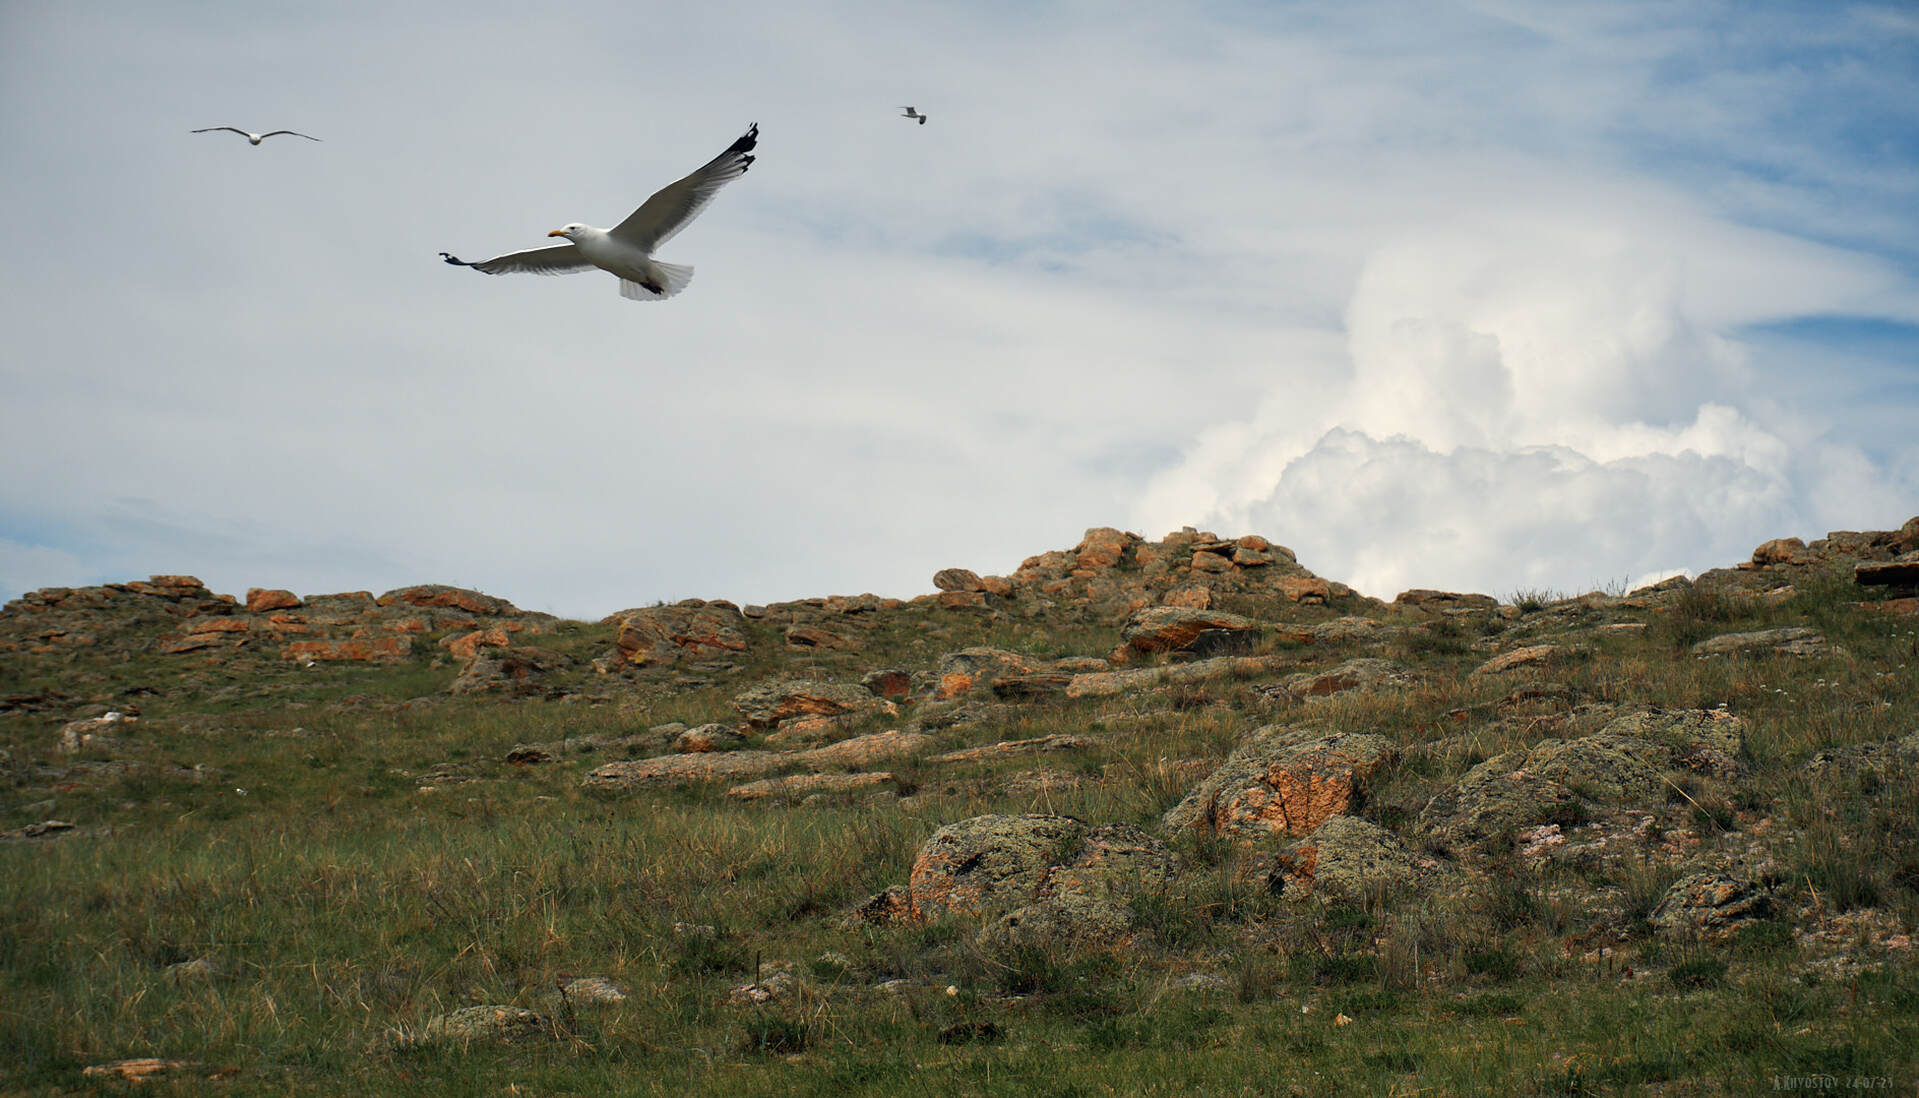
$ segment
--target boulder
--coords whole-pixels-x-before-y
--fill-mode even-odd
[[[747,736],[736,729],[720,723],[708,723],[679,733],[674,740],[673,749],[676,753],[689,754],[736,750],[745,744]]]
[[[1092,945],[1110,948],[1126,945],[1132,921],[1132,911],[1123,904],[1090,896],[1070,894],[1043,900],[1011,910],[981,930],[975,939],[975,947],[990,958],[1001,958],[1026,950],[1072,949]]]
[[[1412,589],[1400,593],[1394,600],[1395,604],[1430,613],[1463,612],[1492,612],[1498,608],[1497,600],[1487,595],[1449,592],[1426,589]]]
[[[1774,907],[1770,891],[1760,884],[1722,872],[1700,872],[1683,877],[1669,888],[1657,906],[1648,916],[1648,922],[1664,934],[1685,938],[1721,938],[1733,935],[1745,926],[1769,917]]]
[[[250,613],[266,613],[277,610],[299,608],[303,602],[291,591],[279,589],[265,589],[253,588],[248,591],[245,602],[245,609]]]
[[[909,908],[914,919],[922,922],[948,915],[995,916],[1033,902],[1048,870],[1072,851],[1087,828],[1080,820],[1058,815],[981,815],[944,826],[930,836],[917,853],[908,881]]]
[[[442,585],[430,584],[396,589],[380,596],[376,601],[381,607],[402,604],[425,608],[440,608],[461,610],[470,613],[496,616],[518,614],[518,610],[510,602],[467,589]]]
[[[1169,830],[1195,828],[1237,838],[1256,838],[1275,834],[1308,835],[1333,816],[1355,810],[1362,804],[1370,780],[1398,756],[1392,744],[1380,735],[1326,732],[1313,726],[1269,726],[1258,731],[1162,819]]]
[[[517,696],[533,696],[547,693],[545,677],[570,667],[576,662],[564,653],[536,647],[517,648],[478,648],[449,689],[449,693],[470,694],[498,691]]]
[[[1654,808],[1665,800],[1665,771],[1673,765],[1673,752],[1664,745],[1632,736],[1603,732],[1575,740],[1548,739],[1530,748],[1506,752],[1472,768],[1450,789],[1432,797],[1419,817],[1418,829],[1444,848],[1485,852],[1509,841],[1523,829],[1550,822],[1568,821],[1586,802]]]
[[[1740,655],[1748,656],[1781,655],[1800,657],[1814,657],[1832,654],[1834,650],[1818,630],[1807,627],[1784,627],[1760,631],[1724,634],[1693,644],[1691,651],[1695,656]]]
[[[674,605],[623,611],[605,620],[618,626],[617,651],[622,662],[636,666],[645,666],[683,658],[706,658],[725,653],[747,651],[748,643],[743,632],[744,616],[731,606],[690,600]]]
[[[1257,643],[1259,624],[1250,618],[1224,612],[1172,606],[1155,606],[1138,611],[1130,617],[1121,630],[1122,643],[1112,656],[1113,662],[1123,662],[1155,652],[1189,651],[1199,645],[1203,637],[1231,636],[1238,647],[1249,652]]]
[[[933,580],[934,587],[941,591],[981,591],[985,589],[980,576],[971,570],[962,568],[947,568],[935,573]]]
[[[1122,563],[1128,549],[1142,541],[1139,536],[1111,528],[1093,528],[1087,530],[1082,540],[1073,552],[1078,567],[1084,569],[1108,569],[1116,567]]]
[[[461,1009],[429,1019],[406,1043],[419,1044],[458,1043],[512,1044],[553,1038],[557,1035],[553,1023],[543,1016],[525,1008],[503,1005],[480,1005]]]
[[[1386,659],[1362,657],[1348,660],[1325,672],[1304,672],[1287,677],[1278,685],[1283,692],[1299,699],[1324,696],[1354,690],[1400,689],[1416,685],[1422,681],[1419,673],[1406,665]]]
[[[1855,566],[1854,577],[1856,583],[1869,586],[1902,586],[1919,585],[1919,555],[1910,553],[1893,562],[1862,563]]]
[[[1523,667],[1546,667],[1561,662],[1568,651],[1561,646],[1553,644],[1539,644],[1511,650],[1488,660],[1471,673],[1477,676],[1502,674]]]
[[[1670,767],[1716,777],[1731,777],[1738,773],[1745,744],[1745,721],[1726,710],[1674,709],[1651,708],[1617,717],[1602,728],[1600,732],[1641,739],[1662,745],[1671,752]]]
[[[894,711],[896,707],[860,685],[788,679],[778,679],[758,684],[736,696],[732,703],[749,724],[757,728],[771,728],[790,718],[809,715],[820,716],[861,715]]]
[[[1045,661],[1017,653],[988,647],[973,647],[943,655],[939,661],[934,697],[940,700],[950,699],[970,692],[977,688],[988,688],[1003,678],[1035,674],[1048,669]]]
[[[1437,860],[1411,849],[1392,831],[1355,816],[1332,816],[1308,838],[1287,848],[1279,857],[1269,883],[1290,900],[1316,895],[1323,898],[1363,901],[1425,889],[1446,876]]]
[[[783,634],[783,638],[788,647],[805,648],[818,648],[834,650],[843,650],[855,647],[853,642],[840,634],[812,625],[794,625],[786,629]]]
[[[841,772],[835,773],[792,775],[758,780],[730,788],[725,795],[737,801],[753,801],[771,799],[796,800],[815,795],[840,795],[884,789],[894,784],[894,774],[887,772]]]

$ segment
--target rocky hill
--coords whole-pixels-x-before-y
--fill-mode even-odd
[[[1659,973],[1683,990],[1692,964],[1708,985],[1755,957],[1840,981],[1910,965],[1919,883],[1919,517],[1898,529],[1768,541],[1737,565],[1628,592],[1512,596],[1409,590],[1386,603],[1314,574],[1274,541],[1185,530],[1156,541],[1108,528],[997,576],[948,567],[923,597],[830,596],[762,606],[700,600],[622,610],[594,623],[559,620],[475,591],[429,584],[384,593],[216,595],[190,576],[33,592],[0,610],[0,761],[9,782],[7,833],[17,851],[113,841],[127,829],[240,811],[212,793],[286,785],[331,804],[356,795],[372,810],[456,789],[472,804],[521,795],[578,806],[660,803],[715,813],[882,813],[908,822],[910,836],[799,917],[813,946],[878,934],[919,959],[841,963],[832,981],[785,955],[724,991],[734,1006],[856,1000],[844,970],[960,978],[926,928],[951,927],[988,972],[1149,947],[1167,987],[1234,987],[1241,1003],[1367,986],[1491,990],[1520,977],[1613,985]],[[563,1035],[540,961],[476,1015],[388,1018],[407,1041],[477,1040]],[[940,1019],[965,1041],[998,1033],[1022,1001],[1067,993],[1037,977],[1000,983],[992,1007]],[[1247,958],[1278,952],[1290,976],[1249,992]],[[236,947],[207,940],[173,950],[233,973]],[[1908,1035],[1919,992],[1896,980],[1887,1015]],[[298,765],[271,743],[326,736]],[[799,948],[770,927],[754,943],[776,953]],[[298,766],[352,777],[299,787]],[[612,977],[676,980],[637,965]]]

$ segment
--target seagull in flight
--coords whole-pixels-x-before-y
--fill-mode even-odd
[[[599,268],[619,277],[621,297],[637,301],[661,300],[682,291],[693,276],[693,268],[654,260],[653,252],[682,230],[705,208],[724,185],[745,173],[756,158],[757,123],[706,165],[657,191],[627,218],[609,230],[575,222],[547,233],[551,237],[565,237],[567,243],[505,254],[471,264],[445,252],[438,253],[449,264],[473,268],[487,274],[522,273],[558,275]]]
[[[309,140],[320,141],[321,139],[291,130],[278,130],[260,134],[256,134],[231,126],[219,126],[193,130],[193,134],[222,131],[232,132],[246,137],[250,144],[254,146],[259,146],[265,138],[278,135],[288,135],[301,137]]]
[[[924,125],[928,116],[920,112],[913,106],[903,106],[903,116],[912,119],[917,119],[920,125]]]

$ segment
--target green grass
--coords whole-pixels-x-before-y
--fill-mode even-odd
[[[1919,1017],[1915,970],[1856,930],[1818,941],[1797,933],[1835,916],[1912,930],[1919,910],[1919,777],[1898,769],[1814,787],[1799,767],[1817,752],[1907,735],[1919,686],[1919,642],[1910,623],[1852,610],[1856,591],[1816,577],[1779,602],[1698,590],[1667,610],[1620,610],[1539,596],[1516,619],[1448,618],[1388,647],[1429,676],[1420,687],[1281,706],[1259,690],[1275,677],[1228,676],[1158,694],[1003,705],[975,699],[983,719],[938,732],[938,751],[1069,732],[1099,741],[1058,755],[899,767],[907,797],[743,806],[704,788],[627,796],[585,795],[578,781],[598,755],[521,768],[501,761],[512,745],[734,719],[732,695],[771,672],[850,681],[879,665],[930,669],[944,652],[984,643],[1047,658],[1110,651],[1113,623],[1023,620],[915,609],[848,621],[858,651],[786,651],[775,625],[748,620],[749,649],[726,668],[593,672],[613,630],[572,622],[536,642],[579,660],[550,697],[447,696],[456,669],[427,637],[401,665],[304,669],[261,657],[220,665],[143,653],[114,667],[54,655],[6,656],[8,681],[109,705],[138,699],[140,753],[56,756],[57,719],[0,714],[7,828],[55,816],[79,825],[68,837],[0,845],[0,1094],[135,1093],[81,1076],[84,1066],[139,1055],[190,1060],[195,1073],[137,1092],[250,1094],[941,1095],[1275,1093],[1760,1093],[1784,1073],[1910,1078]],[[1377,778],[1363,811],[1419,847],[1419,809],[1475,763],[1513,749],[1594,732],[1619,706],[1730,707],[1750,732],[1737,779],[1688,781],[1668,803],[1567,815],[1564,832],[1653,824],[1614,857],[1529,866],[1513,856],[1475,886],[1338,904],[1283,899],[1270,887],[1270,848],[1171,836],[1182,869],[1171,889],[1133,900],[1134,936],[1121,942],[984,955],[967,921],[873,927],[845,918],[854,904],[908,878],[915,850],[940,824],[986,812],[1050,811],[1149,828],[1253,727],[1296,719],[1391,737],[1403,758]],[[1644,922],[1691,856],[1739,855],[1761,843],[1775,861],[1777,910],[1725,942],[1672,942]],[[407,1047],[394,1039],[441,1012],[477,1003],[519,1004],[554,1019],[554,1038],[510,1047]],[[1689,659],[1681,650],[1715,632],[1814,623],[1848,654],[1806,661]],[[1519,697],[1515,679],[1471,677],[1490,647],[1573,639],[1593,654],[1550,670],[1560,692]],[[624,985],[630,997],[605,1006],[561,1001],[557,985],[590,974]],[[783,969],[792,990],[771,1004],[729,1003],[735,988]],[[1285,656],[1324,669],[1366,647],[1296,645]],[[1340,611],[1248,603],[1249,610],[1311,622]],[[1647,624],[1640,634],[1596,636],[1582,630],[1616,619]],[[214,976],[188,977],[169,966],[203,958]],[[898,727],[905,718],[874,718],[848,732]],[[1022,782],[1043,766],[1060,782]]]

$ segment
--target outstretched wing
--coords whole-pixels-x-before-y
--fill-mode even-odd
[[[650,254],[680,231],[707,206],[721,187],[744,173],[756,158],[750,153],[757,145],[757,126],[755,122],[744,135],[706,165],[655,193],[632,214],[609,231],[609,235]]]
[[[471,264],[444,252],[438,254],[449,264],[467,267],[489,274],[528,273],[543,275],[559,275],[592,269],[595,265],[585,258],[574,244],[567,243],[497,256]]]
[[[286,130],[276,130],[261,135],[262,139],[273,136],[280,135],[289,135],[302,137],[311,140],[318,141],[322,140],[315,137],[294,131]]]
[[[190,132],[197,133],[216,132],[221,131],[232,132],[238,134],[251,140],[254,135],[247,131],[230,126],[218,126],[209,128],[197,129]]]

